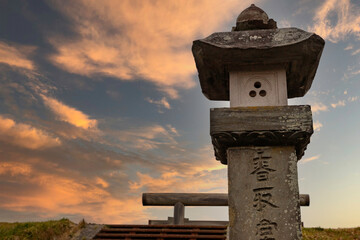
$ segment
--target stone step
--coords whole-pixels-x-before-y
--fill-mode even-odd
[[[122,239],[126,240],[143,239],[165,240],[176,239],[182,239],[195,240],[200,239],[204,240],[209,239],[226,239],[226,226],[206,226],[172,225],[106,225],[93,239],[101,240],[102,239]]]

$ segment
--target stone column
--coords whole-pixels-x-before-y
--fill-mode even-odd
[[[229,240],[301,240],[301,224],[297,169],[297,161],[301,158],[313,132],[311,111],[309,106],[283,106],[281,107],[259,107],[219,108],[211,110],[210,121],[210,131],[217,159],[228,165],[229,203]]]
[[[297,177],[297,160],[295,148],[292,146],[286,146],[282,147],[236,147],[227,149],[228,165],[229,205],[229,219],[230,239],[249,240],[268,240],[272,239],[281,240],[290,240],[301,239],[301,231],[300,208],[299,195]]]

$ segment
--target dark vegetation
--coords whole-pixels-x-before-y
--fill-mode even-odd
[[[348,228],[330,229],[326,229],[319,227],[315,228],[304,228],[303,231],[303,240],[336,240],[360,240],[360,227],[354,228]]]
[[[73,223],[67,219],[56,220],[41,222],[7,223],[0,223],[0,239],[3,240],[50,240],[60,240],[71,239],[71,235],[76,231],[77,225]]]

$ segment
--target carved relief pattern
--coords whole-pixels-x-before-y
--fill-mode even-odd
[[[214,148],[216,159],[220,161],[224,164],[227,164],[227,159],[226,152],[229,147],[250,146],[295,146],[297,156],[298,160],[303,156],[307,146],[309,144],[310,140],[311,133],[306,131],[250,131],[234,132],[228,131],[230,132],[217,132],[211,134],[212,142]]]

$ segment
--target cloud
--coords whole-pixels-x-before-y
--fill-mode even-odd
[[[299,162],[303,164],[306,163],[319,159],[321,155],[318,155],[311,157],[300,160],[302,161]]]
[[[96,129],[97,125],[97,120],[93,119],[90,119],[90,117],[82,112],[72,107],[68,106],[61,102],[53,98],[45,96],[46,95],[41,94],[41,96],[43,100],[45,105],[50,108],[50,109],[60,120],[68,123],[77,127],[84,129]]]
[[[350,54],[353,55],[353,56],[359,54],[360,53],[360,49],[359,49],[355,50],[355,51]]]
[[[342,80],[346,80],[354,77],[358,75],[359,73],[360,75],[360,70],[358,64],[352,64],[354,65],[350,66],[347,67],[347,71],[345,71],[343,76],[342,79]]]
[[[84,217],[87,221],[102,223],[146,223],[148,219],[154,218],[141,203],[141,194],[146,191],[176,192],[226,192],[227,183],[226,174],[226,166],[222,165],[214,159],[211,145],[199,149],[195,152],[187,151],[179,156],[167,154],[164,162],[160,154],[148,159],[149,155],[140,160],[130,155],[130,151],[122,155],[100,147],[95,143],[86,142],[79,144],[71,142],[64,144],[54,151],[41,152],[41,154],[19,152],[16,148],[7,149],[6,154],[0,154],[0,211],[5,212],[11,212],[16,216],[24,216],[24,214],[33,213],[31,220],[40,219],[57,218],[65,216],[76,222]],[[171,131],[170,126],[166,126],[165,130],[153,130],[142,135],[148,138],[156,138],[158,132],[177,132],[175,128]],[[139,155],[147,150],[138,150]],[[151,164],[142,164],[147,160]],[[169,149],[172,145],[166,145]]]
[[[360,38],[360,10],[359,6],[354,4],[349,0],[326,0],[316,11],[313,19],[315,23],[309,30],[312,31],[329,40],[332,42],[338,42],[339,40],[343,40],[350,37],[352,35]]]
[[[354,97],[349,97],[348,100],[350,102],[354,102],[358,100],[359,98],[359,96],[352,96]]]
[[[197,149],[198,142],[181,141],[181,131],[169,124],[162,125],[155,123],[138,124],[128,123],[130,127],[119,126],[110,128],[95,140],[84,138],[74,140],[59,133],[67,131],[66,135],[96,129],[99,121],[76,107],[72,107],[49,94],[57,89],[45,88],[33,81],[33,88],[28,89],[34,100],[33,104],[38,104],[39,93],[45,106],[62,122],[41,120],[41,124],[56,132],[61,127],[68,126],[58,132],[62,141],[59,147],[45,150],[40,153],[33,151],[19,151],[15,146],[0,153],[0,171],[0,208],[3,212],[14,211],[21,215],[31,212],[35,214],[32,220],[65,216],[72,218],[79,215],[89,221],[104,223],[145,223],[150,217],[141,204],[141,193],[145,190],[209,192],[226,192],[227,183],[226,174],[226,167],[214,159],[213,150],[210,144],[206,149]],[[194,75],[197,71],[190,49],[193,40],[204,37],[216,31],[230,31],[223,27],[231,21],[234,26],[236,16],[252,2],[233,0],[224,1],[206,0],[174,1],[144,1],[138,0],[106,1],[78,0],[64,4],[54,1],[52,6],[66,15],[71,22],[75,34],[71,36],[59,35],[47,36],[55,51],[49,57],[53,64],[71,73],[87,76],[108,76],[131,81],[147,81],[155,85],[158,89],[167,93],[166,97],[151,99],[152,103],[160,106],[165,109],[171,109],[169,99],[178,97],[178,91],[195,87]],[[110,90],[106,93],[115,99],[121,97]],[[51,137],[45,141],[47,145],[51,144]],[[39,119],[34,110],[32,117]],[[29,138],[27,144],[36,142]],[[49,137],[48,133],[35,129]]]
[[[313,123],[313,126],[314,130],[318,132],[318,130],[319,132],[322,127],[323,127],[322,123],[321,123],[318,121],[317,121]]]
[[[346,104],[345,105],[345,100],[340,100],[336,103],[331,104],[331,107],[336,108],[340,106],[345,106]]]
[[[356,75],[360,74],[360,70],[355,71],[351,72],[352,75]]]
[[[179,134],[176,128],[172,126],[169,124],[165,126],[169,129],[169,131],[175,135],[175,136],[179,136]]]
[[[349,44],[348,46],[343,49],[345,50],[352,50],[353,49],[353,45]]]
[[[144,172],[138,171],[137,174],[137,179],[129,181],[129,187],[131,191],[140,192],[220,192],[227,192],[227,166],[221,164],[214,158],[212,145],[209,144],[192,152],[188,151],[181,154],[180,158],[176,158],[176,154],[171,156],[171,159],[175,157],[176,161],[168,161],[167,164],[160,164],[158,161],[156,165],[152,166],[153,171]]]
[[[157,124],[154,124],[149,126],[139,126],[135,128],[120,131],[115,133],[117,137],[123,145],[133,148],[145,150],[157,149],[161,146],[171,146],[175,147],[178,143],[175,139],[179,135],[176,129],[170,125],[167,126],[167,128]]]
[[[96,184],[100,185],[104,188],[105,188],[109,187],[109,183],[108,183],[103,179],[99,177],[96,177]]]
[[[51,6],[63,13],[72,21],[77,37],[69,39],[64,36],[49,37],[49,41],[55,48],[57,52],[50,56],[50,60],[59,67],[69,72],[87,76],[102,75],[115,77],[124,80],[136,80],[141,79],[152,82],[161,90],[167,93],[169,97],[176,98],[178,89],[188,89],[194,87],[195,83],[192,76],[197,72],[190,49],[193,40],[206,36],[226,25],[231,20],[234,24],[237,15],[253,1],[247,1],[230,0],[226,1],[212,0],[166,1],[155,0],[151,1],[132,0],[110,1],[80,0],[62,4],[57,1],[51,1]]]
[[[18,162],[0,162],[0,175],[8,174],[11,176],[21,175],[25,175],[26,176],[30,174],[32,170],[30,165]]]
[[[59,147],[38,152],[30,151],[19,151],[19,147],[13,146],[6,147],[6,151],[0,152],[0,213],[6,213],[10,212],[16,221],[26,214],[32,214],[30,220],[67,217],[75,221],[84,218],[88,221],[102,223],[145,223],[149,219],[154,218],[141,204],[141,195],[143,191],[184,192],[226,192],[226,166],[222,165],[214,159],[213,150],[210,144],[202,148],[198,148],[194,151],[182,147],[192,145],[186,142],[179,142],[180,135],[175,127],[169,124],[163,126],[156,124],[141,126],[130,121],[134,127],[129,129],[126,125],[122,132],[113,132],[120,137],[119,143],[123,148],[114,148],[111,144],[100,138],[101,142],[82,139],[72,140],[65,137]],[[156,154],[151,154],[150,150],[156,150]],[[106,131],[101,137],[107,138]]]
[[[283,20],[277,21],[278,28],[288,28],[292,26],[293,25],[290,21],[286,19],[281,19]]]
[[[14,100],[31,99],[27,104],[19,105],[17,109],[10,111],[21,114],[26,112],[21,117],[38,124],[33,126],[17,122],[4,115],[0,120],[0,140],[3,147],[0,151],[0,214],[6,219],[18,221],[29,215],[27,221],[54,218],[67,217],[75,221],[84,218],[88,221],[102,223],[146,223],[148,219],[155,218],[141,204],[141,194],[144,189],[154,189],[155,184],[148,181],[159,180],[163,185],[159,185],[163,191],[171,191],[174,185],[178,185],[177,191],[226,191],[226,173],[224,166],[215,161],[212,148],[193,150],[198,143],[193,144],[186,141],[181,141],[181,133],[175,125],[167,124],[149,123],[144,120],[140,124],[132,119],[117,119],[112,121],[122,121],[121,124],[112,125],[106,121],[105,131],[93,133],[100,120],[95,119],[76,107],[70,106],[49,94],[59,91],[51,81],[42,76],[28,77],[25,85],[21,80],[26,76],[21,74],[18,80],[8,79],[0,90],[13,90],[8,95],[14,96]],[[30,137],[15,141],[18,135],[31,131],[41,140]],[[169,97],[165,97],[163,103],[168,102]],[[41,151],[30,151],[33,149],[41,149]],[[129,181],[133,184],[130,190]],[[52,121],[55,117],[60,121]],[[84,135],[92,137],[78,137]],[[52,143],[55,147],[50,149]],[[60,91],[62,86],[58,85]],[[166,184],[167,181],[173,185]]]
[[[148,217],[146,213],[139,207],[141,204],[140,197],[130,197],[129,195],[127,199],[118,199],[113,196],[107,191],[97,186],[97,182],[92,182],[87,179],[69,177],[35,171],[31,171],[21,178],[18,177],[13,184],[3,185],[0,194],[0,208],[20,212],[28,212],[35,211],[44,218],[52,218],[58,215],[67,215],[71,216],[78,215],[84,217],[89,221],[105,223],[134,222],[145,222]],[[13,177],[7,177],[7,179],[2,179],[2,183],[9,183]]]
[[[226,191],[227,181],[225,174],[226,170],[226,166],[222,165],[218,162],[211,158],[202,160],[206,162],[205,163],[195,166],[195,164],[181,164],[180,162],[176,168],[164,167],[161,171],[161,176],[153,176],[153,174],[146,174],[139,172],[137,173],[138,181],[129,181],[129,186],[130,190],[135,191],[142,192],[146,191],[151,192],[219,192]]]
[[[1,216],[6,219],[6,214],[10,212],[14,221],[21,219],[25,214],[32,214],[27,221],[32,220],[66,217],[78,222],[82,217],[91,222],[108,223],[124,222],[131,223],[145,223],[149,216],[141,206],[141,193],[129,194],[127,182],[131,176],[123,166],[126,162],[137,163],[137,156],[127,156],[102,148],[98,144],[80,140],[74,142],[65,142],[56,149],[46,149],[40,152],[28,151],[19,151],[19,147],[7,146],[5,151],[0,152],[0,208]],[[113,171],[121,174],[117,174],[110,176]]]
[[[311,109],[313,113],[317,113],[323,111],[328,111],[328,107],[322,103],[316,103],[311,105]]]
[[[346,105],[346,100],[340,100],[337,102],[330,105],[334,108],[347,106]],[[347,98],[347,102],[350,103],[358,101],[359,97],[360,96],[350,96]]]
[[[144,99],[150,103],[155,104],[159,107],[162,107],[167,109],[171,109],[171,107],[169,103],[165,97],[161,98],[163,99],[158,100],[154,100],[150,98],[148,98]],[[159,112],[162,113],[160,110],[159,108]]]
[[[30,149],[40,149],[58,146],[61,145],[61,141],[57,138],[50,136],[50,134],[42,130],[36,128],[30,125],[21,123],[17,123],[12,119],[4,117],[0,115],[0,140],[14,145]]]
[[[32,46],[27,46],[16,44],[17,45],[13,44],[10,45],[4,42],[0,42],[0,63],[4,63],[14,67],[18,67],[27,69],[28,70],[34,70],[35,68],[34,63],[30,60],[28,58],[31,54],[36,48]]]

